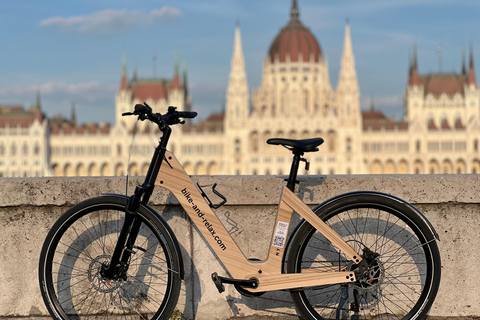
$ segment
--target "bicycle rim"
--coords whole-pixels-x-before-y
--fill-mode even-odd
[[[115,203],[99,204],[87,204],[79,207],[56,224],[49,235],[42,251],[40,275],[43,295],[48,308],[52,315],[60,319],[109,318],[121,317],[123,319],[150,319],[167,318],[175,305],[178,295],[179,285],[173,281],[180,281],[178,274],[172,270],[173,255],[164,237],[155,224],[141,213],[137,213],[137,219],[141,219],[142,223],[135,243],[132,247],[132,254],[127,273],[123,279],[113,280],[106,279],[99,274],[102,266],[110,262],[125,216],[125,206]]]
[[[412,211],[399,207],[394,207],[390,204],[361,202],[357,199],[349,204],[334,206],[322,214],[324,221],[369,262],[368,274],[354,283],[343,286],[339,284],[304,289],[297,292],[292,292],[292,297],[303,315],[309,319],[336,319],[338,314],[339,319],[415,319],[428,311],[438,288],[440,273],[440,266],[438,250],[431,234],[427,237],[426,226],[419,227],[423,222]],[[293,246],[297,251],[294,255],[296,260],[295,264],[290,266],[289,271],[300,272],[305,269],[332,270],[355,270],[356,266],[328,240],[309,225],[305,225],[300,231],[299,238]],[[341,308],[342,294],[349,296]]]

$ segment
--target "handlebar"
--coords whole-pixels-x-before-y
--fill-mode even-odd
[[[186,122],[179,118],[190,119],[197,117],[197,112],[182,111],[184,112],[176,111],[176,107],[170,106],[169,105],[167,113],[163,115],[159,113],[153,113],[151,108],[148,104],[144,102],[144,104],[139,104],[135,105],[133,112],[122,113],[122,116],[129,116],[133,115],[138,116],[138,120],[149,120],[157,124],[162,131],[167,127],[171,125],[178,124],[183,124]]]

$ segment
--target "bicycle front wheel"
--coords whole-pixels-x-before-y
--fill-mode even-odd
[[[353,283],[329,285],[292,290],[291,295],[299,313],[307,319],[317,320],[324,319],[417,319],[425,317],[433,302],[439,288],[441,263],[439,251],[433,234],[424,221],[412,207],[394,198],[382,194],[363,193],[347,195],[339,198],[319,208],[315,213],[334,230],[353,248],[357,251],[368,264],[368,271],[357,277],[357,281]],[[290,273],[321,271],[355,270],[359,267],[353,263],[328,240],[308,223],[304,223],[293,238],[286,269]]]
[[[109,279],[102,276],[101,271],[103,267],[109,264],[125,219],[126,198],[111,196],[104,196],[87,200],[71,208],[54,224],[45,241],[41,253],[39,269],[39,278],[42,296],[51,315],[57,319],[117,318],[126,319],[168,319],[175,308],[181,286],[179,258],[172,239],[166,227],[152,212],[141,205],[135,216],[141,222],[139,231],[134,244],[128,245],[131,251],[131,255],[125,275],[118,279]]]

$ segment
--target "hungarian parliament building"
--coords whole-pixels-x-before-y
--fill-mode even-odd
[[[300,139],[322,137],[325,141],[318,152],[304,155],[311,163],[309,172],[301,168],[299,174],[321,175],[340,174],[453,174],[480,173],[480,93],[475,77],[473,53],[470,47],[468,59],[462,58],[462,69],[457,73],[420,74],[416,52],[411,55],[404,99],[404,118],[400,121],[396,121],[373,109],[366,111],[360,110],[360,95],[349,23],[345,26],[343,49],[337,87],[333,88],[330,82],[327,58],[315,36],[300,20],[297,2],[293,0],[290,10],[290,19],[273,40],[264,59],[261,85],[250,93],[246,74],[240,27],[236,26],[234,33],[233,50],[224,111],[211,115],[204,120],[175,126],[169,147],[190,175],[285,175],[289,173],[292,157],[291,152],[279,146],[267,145],[265,141],[270,138]],[[132,110],[135,104],[146,102],[157,112],[164,113],[171,104],[181,110],[193,110],[185,71],[180,72],[176,64],[171,79],[148,79],[137,77],[136,71],[130,77],[124,60],[119,88],[115,101],[115,124],[78,124],[73,113],[71,119],[56,117],[48,119],[43,113],[39,94],[36,104],[28,110],[21,106],[0,106],[0,177],[72,176],[123,176],[127,174],[137,176],[146,174],[154,150],[161,134],[154,124],[136,121],[133,117],[124,118],[121,114]],[[135,143],[131,146],[133,131]]]

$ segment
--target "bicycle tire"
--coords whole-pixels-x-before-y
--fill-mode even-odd
[[[128,271],[124,279],[110,280],[103,278],[100,274],[101,265],[108,262],[113,253],[125,216],[127,198],[116,196],[102,196],[83,201],[65,212],[54,225],[48,234],[42,247],[39,265],[39,278],[41,293],[46,306],[52,317],[60,320],[113,317],[160,320],[168,319],[176,306],[181,286],[180,267],[180,258],[175,249],[175,244],[167,228],[157,215],[141,204],[136,214],[136,219],[141,219],[141,225],[130,261]]]
[[[291,290],[291,295],[297,310],[305,319],[315,320],[324,319],[368,319],[424,319],[431,307],[438,290],[441,275],[441,263],[439,250],[433,233],[419,214],[414,208],[399,199],[378,193],[356,193],[342,196],[316,208],[315,213],[333,229],[360,254],[370,263],[368,274],[354,283],[330,285]],[[303,269],[324,267],[354,270],[355,265],[307,222],[303,222],[292,240],[289,250],[287,264],[287,273],[300,273]],[[342,292],[349,295],[345,304],[340,308]]]

